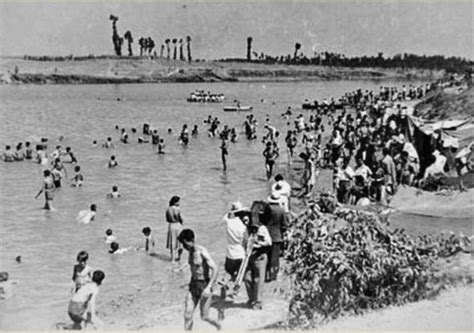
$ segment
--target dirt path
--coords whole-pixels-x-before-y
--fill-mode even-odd
[[[473,316],[474,286],[470,285],[456,288],[443,292],[436,299],[423,301],[412,303],[399,307],[393,307],[381,310],[371,312],[361,316],[355,316],[343,318],[334,321],[320,327],[322,331],[337,331],[341,330],[360,331],[469,331],[473,331]]]

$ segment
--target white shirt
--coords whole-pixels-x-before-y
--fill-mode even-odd
[[[223,217],[223,221],[226,227],[226,236],[227,242],[226,257],[230,259],[243,259],[245,256],[245,250],[243,244],[244,240],[247,236],[247,228],[244,224],[240,218],[236,217],[229,213]]]
[[[363,163],[360,167],[356,168],[355,173],[356,176],[361,176],[363,177],[365,182],[367,182],[369,176],[372,175],[372,172],[369,167],[364,164]]]
[[[288,197],[290,197],[291,193],[291,187],[289,183],[284,180],[281,180],[272,185],[272,192],[277,192],[281,195]],[[278,190],[277,191],[276,187],[278,184],[281,188]]]
[[[406,151],[411,158],[416,160],[419,161],[419,158],[418,153],[412,143],[408,142],[405,142],[403,147],[403,151]]]

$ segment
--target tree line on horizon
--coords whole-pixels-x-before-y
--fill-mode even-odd
[[[161,46],[160,49],[160,58],[163,58],[166,49],[166,58],[171,60],[171,53],[170,42],[173,46],[173,52],[172,59],[177,60],[186,61],[186,58],[184,52],[184,43],[186,40],[187,61],[192,61],[191,48],[191,36],[187,35],[185,39],[181,38],[167,38]],[[112,22],[112,39],[114,50],[116,56],[122,56],[122,47],[124,43],[124,40],[127,40],[128,48],[128,56],[133,56],[133,49],[132,45],[134,41],[131,31],[127,30],[122,38],[117,31],[117,22],[119,18],[111,14],[108,19]],[[157,52],[155,49],[155,41],[150,37],[140,37],[138,41],[140,56],[153,56],[157,57]],[[178,47],[179,49],[179,56],[178,53]]]
[[[417,68],[433,70],[443,69],[449,72],[463,72],[472,71],[473,61],[465,58],[457,57],[447,57],[440,55],[434,55],[430,56],[407,53],[402,53],[386,58],[381,51],[375,56],[362,56],[348,57],[341,53],[327,52],[316,52],[310,57],[300,52],[302,44],[298,42],[295,43],[292,54],[276,56],[269,55],[262,52],[259,53],[252,50],[253,38],[249,36],[247,39],[247,55],[246,59],[236,59],[234,58],[220,59],[222,61],[242,61],[272,64],[315,65],[324,66],[347,67],[371,67],[394,68]]]

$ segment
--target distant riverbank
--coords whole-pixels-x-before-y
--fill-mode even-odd
[[[18,57],[0,58],[0,84],[93,84],[146,83],[199,82],[266,81],[306,81],[366,79],[417,79],[436,80],[444,75],[444,71],[437,71],[410,69],[358,68],[269,64],[238,62],[201,61],[189,63],[175,60],[140,58],[119,58],[109,57],[62,61],[52,60],[28,60]]]

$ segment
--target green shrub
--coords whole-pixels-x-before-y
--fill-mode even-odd
[[[346,209],[339,209],[333,214],[321,214],[311,206],[294,221],[288,243],[286,272],[290,277],[292,285],[290,304],[290,318],[289,327],[296,327],[300,329],[313,328],[323,320],[335,318],[346,312],[359,313],[366,309],[373,309],[393,305],[398,305],[434,296],[439,292],[443,285],[443,278],[432,269],[437,258],[449,256],[460,250],[462,241],[453,235],[449,237],[443,236],[437,238],[408,236],[403,230],[392,230],[380,220],[376,213]]]

